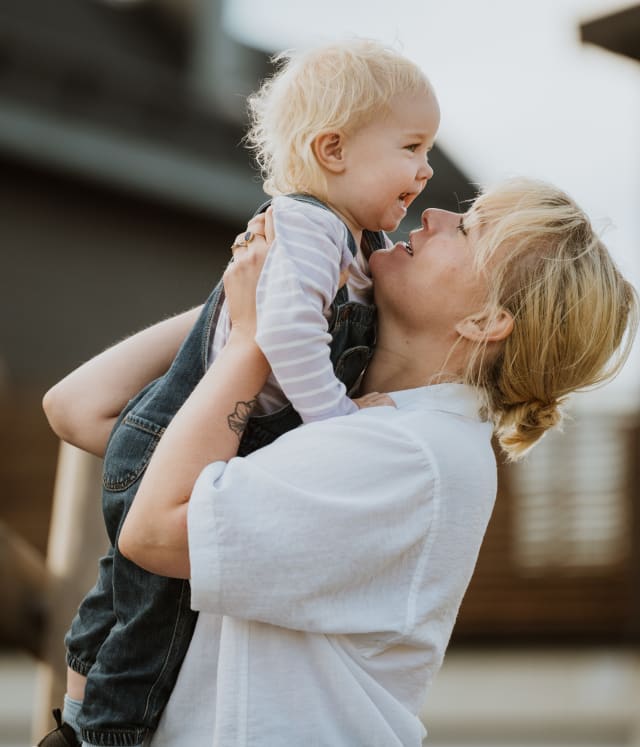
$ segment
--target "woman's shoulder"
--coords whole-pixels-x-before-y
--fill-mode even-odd
[[[403,432],[422,449],[433,470],[437,472],[442,481],[455,481],[459,484],[481,478],[483,483],[491,483],[495,476],[496,466],[495,454],[492,447],[493,426],[479,415],[479,401],[472,388],[462,385],[451,384],[423,388],[408,396],[403,392],[391,394],[398,400],[399,406],[392,417],[393,427]]]

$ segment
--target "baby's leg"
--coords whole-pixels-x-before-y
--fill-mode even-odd
[[[77,675],[86,676],[96,661],[100,649],[116,622],[113,606],[113,546],[110,546],[106,555],[100,559],[98,578],[95,585],[85,596],[80,605],[77,613],[65,638],[67,653],[67,664]]]
[[[86,674],[96,660],[101,646],[114,623],[112,581],[113,555],[113,546],[107,555],[100,560],[98,579],[95,586],[84,598],[74,619],[65,639],[68,662],[66,688],[62,713],[63,724],[43,738],[39,744],[47,746],[72,743],[73,739],[66,731],[70,726],[75,733],[79,745],[82,741],[78,722],[85,694]]]
[[[113,604],[118,623],[112,627],[98,654],[95,665],[88,674],[79,722],[84,741],[93,745],[126,743],[130,745],[140,745],[149,733],[154,731],[172,690],[193,632],[197,615],[190,607],[189,581],[162,577],[145,571],[125,558],[116,549],[113,562]],[[77,686],[76,695],[82,692],[82,681],[74,679],[73,684]]]
[[[84,694],[87,677],[77,672],[70,667],[67,668],[66,688],[68,696],[74,700],[81,701],[84,699]]]

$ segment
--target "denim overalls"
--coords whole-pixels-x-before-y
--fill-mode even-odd
[[[165,428],[207,370],[209,343],[218,318],[224,292],[220,281],[206,302],[196,322],[166,374],[146,386],[123,410],[110,436],[104,460],[103,483],[103,511],[110,543],[109,551],[100,561],[98,581],[82,602],[65,640],[68,664],[73,670],[88,676],[79,722],[84,740],[97,745],[137,745],[155,728],[172,690],[191,639],[198,614],[191,610],[189,581],[162,577],[145,571],[118,553],[117,539],[123,521],[137,491],[139,481]],[[336,374],[351,392],[370,358],[375,338],[375,307],[348,301],[346,287],[342,287],[332,305],[331,331],[331,358]],[[302,423],[299,415],[289,403],[273,414],[250,417],[239,447],[239,455],[245,455],[272,442],[280,435]],[[372,251],[384,246],[384,235],[365,231],[363,237]],[[297,199],[329,208],[308,195],[293,195]],[[355,241],[349,232],[349,247],[355,255]],[[258,211],[266,210],[267,202]]]

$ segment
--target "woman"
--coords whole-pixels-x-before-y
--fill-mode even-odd
[[[418,716],[429,684],[440,666],[462,597],[470,579],[496,493],[496,468],[490,438],[495,431],[509,458],[516,459],[559,419],[562,402],[570,392],[611,378],[626,358],[638,317],[636,293],[621,276],[582,212],[562,192],[532,181],[516,181],[484,193],[464,216],[430,209],[408,243],[375,253],[370,261],[379,318],[376,350],[362,381],[362,392],[390,392],[393,403],[300,428],[247,458],[233,458],[244,418],[269,372],[255,341],[255,287],[266,244],[257,240],[239,252],[225,280],[233,325],[229,343],[168,427],[153,456],[118,540],[122,553],[151,572],[191,579],[193,608],[201,610],[192,644],[152,745],[416,745],[425,737]],[[127,371],[128,350],[121,354],[119,401],[104,409],[111,416],[157,367],[160,371],[184,335],[186,323],[177,319],[144,334],[137,343],[152,354],[144,371]],[[107,439],[108,423],[96,421],[92,445]],[[96,364],[96,378],[113,364],[113,360]]]

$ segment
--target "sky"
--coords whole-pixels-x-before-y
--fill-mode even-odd
[[[226,4],[225,24],[233,35],[269,53],[352,36],[372,37],[393,45],[421,66],[435,87],[443,114],[437,142],[474,182],[487,184],[519,173],[553,182],[573,196],[589,215],[625,274],[640,289],[640,62],[580,42],[579,23],[610,14],[634,3],[609,0],[367,0],[322,0],[313,4],[296,0],[235,0]],[[593,406],[640,410],[640,341],[636,343],[633,356],[617,380],[584,400]]]

